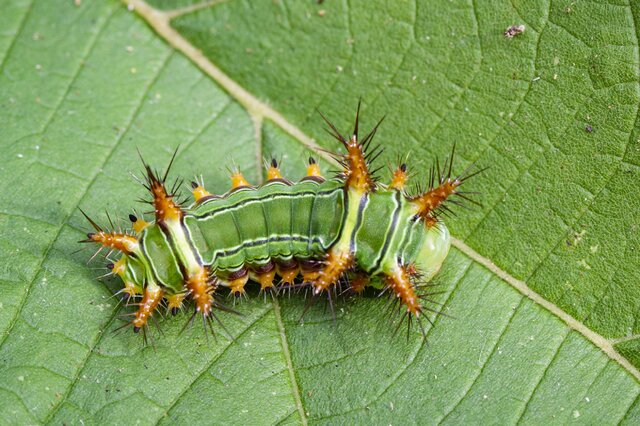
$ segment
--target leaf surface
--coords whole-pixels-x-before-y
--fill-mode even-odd
[[[14,0],[0,17],[0,115],[3,119],[0,214],[0,416],[14,423],[286,423],[460,423],[464,422],[527,423],[637,423],[639,415],[637,370],[600,349],[615,345],[632,364],[638,365],[639,252],[638,55],[637,6],[617,3],[499,2],[430,4],[425,2],[225,2],[191,8],[188,1],[155,0],[156,16],[172,13],[171,26],[241,87],[281,115],[271,119],[190,56],[172,49],[155,26],[116,2],[33,2]],[[207,342],[199,324],[180,332],[190,313],[160,321],[164,335],[154,334],[154,347],[147,347],[129,330],[113,334],[125,312],[110,295],[121,285],[115,280],[97,281],[102,261],[84,265],[92,252],[76,250],[87,227],[77,207],[105,220],[102,210],[124,219],[144,193],[128,174],[140,172],[137,148],[152,165],[164,167],[177,146],[181,147],[172,173],[186,179],[202,174],[210,191],[222,194],[228,187],[226,167],[232,159],[252,182],[260,181],[262,157],[282,156],[284,172],[293,179],[301,177],[310,142],[290,130],[295,126],[329,150],[337,147],[323,132],[316,108],[326,113],[345,131],[350,128],[358,97],[363,97],[363,129],[388,114],[377,138],[385,144],[385,162],[411,152],[409,164],[423,180],[435,156],[443,158],[457,141],[459,170],[473,162],[492,168],[469,185],[481,192],[484,205],[447,221],[458,240],[436,281],[444,291],[438,298],[448,316],[432,316],[425,342],[415,328],[408,339],[393,337],[395,325],[385,315],[386,300],[371,295],[340,303],[336,325],[320,304],[298,322],[305,305],[300,294],[274,302],[255,297],[238,307],[244,316],[221,315],[235,342],[221,334]],[[508,40],[501,33],[515,23],[527,25],[526,33]],[[540,298],[527,298],[513,283],[526,283]],[[580,327],[595,332],[603,341],[591,338]],[[568,325],[564,311],[576,321]]]

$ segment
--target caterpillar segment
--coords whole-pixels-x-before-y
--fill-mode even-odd
[[[225,286],[231,295],[244,297],[249,280],[256,282],[264,293],[278,294],[280,289],[310,288],[315,296],[326,295],[330,304],[341,283],[348,282],[347,290],[357,294],[372,286],[392,294],[404,309],[404,317],[416,318],[421,327],[420,317],[427,308],[421,303],[428,300],[421,292],[419,283],[428,282],[439,270],[450,248],[449,233],[440,216],[449,211],[447,205],[455,195],[462,201],[475,201],[458,188],[474,174],[452,175],[454,150],[444,168],[434,167],[426,189],[408,196],[406,188],[408,178],[406,164],[399,164],[388,185],[379,183],[371,166],[383,148],[373,146],[372,141],[382,120],[363,138],[359,138],[359,104],[353,132],[346,138],[323,116],[329,127],[329,133],[343,145],[344,154],[332,154],[343,167],[335,177],[324,179],[314,158],[309,159],[305,176],[296,184],[284,179],[276,159],[267,164],[267,178],[264,184],[255,187],[249,184],[237,168],[231,174],[231,189],[222,196],[212,195],[198,182],[192,182],[194,203],[185,208],[176,199],[176,191],[165,188],[168,170],[161,179],[143,162],[147,176],[145,185],[152,195],[155,222],[143,224],[138,218],[131,218],[137,236],[104,231],[88,218],[95,230],[87,240],[121,252],[122,257],[113,268],[126,284],[122,292],[132,297],[142,295],[133,321],[134,331],[144,328],[158,306],[165,305],[174,315],[188,302],[195,306],[194,315],[201,315],[206,325],[213,318],[220,323],[215,310],[236,312],[220,302],[219,294]]]
[[[370,283],[371,280],[368,275],[361,272],[352,274],[354,275],[349,278],[349,286],[348,290],[355,294],[359,294],[363,293],[366,288]]]
[[[361,142],[358,137],[360,109],[361,104],[359,101],[357,109],[353,133],[350,137],[344,137],[326,117],[322,116],[329,127],[329,133],[343,145],[346,150],[346,154],[334,156],[343,167],[344,185],[348,206],[346,213],[344,228],[337,243],[330,248],[322,267],[317,276],[312,282],[314,294],[318,294],[337,284],[347,271],[353,268],[355,264],[354,241],[354,227],[358,225],[361,219],[361,206],[368,202],[368,194],[376,190],[375,180],[369,169],[370,162],[374,160],[366,152],[382,120],[373,129]],[[382,150],[374,149],[373,152]]]

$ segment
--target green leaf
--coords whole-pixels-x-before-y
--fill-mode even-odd
[[[155,9],[136,1],[132,12],[116,1],[39,2],[11,0],[0,15],[0,115],[2,119],[0,181],[0,418],[11,423],[286,423],[587,423],[639,423],[639,291],[640,160],[638,23],[640,6],[614,2],[282,2],[210,2],[194,7],[187,0],[154,0]],[[491,168],[468,185],[481,193],[483,205],[448,220],[456,245],[436,280],[445,292],[437,296],[447,316],[431,316],[425,341],[415,328],[408,339],[393,336],[395,325],[385,312],[386,301],[370,295],[340,303],[335,324],[321,306],[313,307],[299,323],[305,303],[301,294],[268,302],[256,296],[238,306],[244,316],[220,314],[235,342],[221,333],[207,342],[200,323],[180,332],[190,313],[160,321],[164,336],[152,329],[154,345],[147,348],[129,329],[114,333],[128,309],[116,306],[117,279],[95,280],[103,271],[100,259],[86,266],[91,250],[76,251],[87,226],[77,207],[106,222],[105,209],[114,217],[126,218],[145,191],[128,176],[141,170],[137,150],[153,165],[164,168],[177,145],[181,147],[172,173],[186,179],[202,174],[210,191],[220,193],[228,187],[226,166],[233,160],[252,182],[260,182],[262,156],[282,156],[286,176],[300,178],[313,143],[334,151],[338,147],[323,133],[318,108],[344,129],[350,128],[358,97],[363,99],[363,128],[388,115],[377,137],[385,146],[384,163],[410,152],[409,165],[421,180],[436,157],[443,158],[457,142],[459,171],[473,162]],[[502,34],[512,24],[527,25],[524,33],[508,40]]]

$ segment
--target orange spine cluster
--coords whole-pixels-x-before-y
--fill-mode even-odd
[[[133,319],[134,332],[138,332],[141,328],[145,326],[160,302],[164,295],[164,291],[158,287],[154,288],[147,288],[144,293],[134,320]]]
[[[328,289],[332,285],[338,282],[338,281],[343,274],[354,265],[354,255],[350,252],[337,252],[334,250],[330,250],[323,268],[319,273],[317,277],[313,282],[314,289],[314,293],[317,294]]]
[[[120,233],[99,231],[95,233],[90,233],[86,236],[92,241],[100,244],[105,247],[108,247],[112,249],[118,250],[128,255],[132,254],[137,249],[138,243],[136,238],[126,234]]]
[[[348,167],[345,172],[347,177],[346,183],[347,187],[356,189],[362,192],[371,192],[375,187],[375,183],[372,178],[369,171],[366,159],[365,159],[362,145],[356,140],[357,136],[355,134],[346,144],[347,150],[348,152],[346,157],[348,162]]]
[[[370,278],[366,275],[361,273],[357,273],[350,281],[350,288],[354,293],[358,294],[363,292],[370,281]]]
[[[392,180],[389,186],[390,188],[401,191],[405,189],[406,184],[408,180],[407,169],[406,164],[402,163],[393,173]]]
[[[155,211],[156,221],[179,220],[183,214],[180,208],[173,200],[173,195],[168,194],[162,182],[156,180],[152,182],[151,188],[151,192],[153,196],[153,202]]]
[[[410,271],[405,267],[400,267],[396,273],[387,275],[386,278],[387,284],[391,289],[407,308],[407,311],[416,316],[418,316],[421,310],[419,299],[415,293],[414,287],[410,279]]]
[[[460,186],[461,182],[456,179],[447,178],[438,186],[424,193],[412,198],[411,201],[417,205],[419,209],[418,215],[426,221],[427,225],[435,224],[435,219],[433,215],[434,211],[443,205],[443,204],[451,195],[456,193],[456,189]]]
[[[215,289],[215,287],[210,281],[208,276],[207,269],[203,267],[196,273],[191,275],[186,282],[186,286],[190,294],[196,305],[196,311],[201,313],[206,316],[210,314],[213,304],[213,298],[212,294]]]

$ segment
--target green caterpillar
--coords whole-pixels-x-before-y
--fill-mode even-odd
[[[423,309],[417,289],[418,283],[428,282],[440,268],[450,248],[450,234],[438,215],[448,208],[443,203],[454,195],[473,202],[457,188],[473,174],[452,177],[453,152],[441,171],[440,166],[432,167],[428,190],[409,196],[405,190],[407,179],[406,165],[397,166],[390,185],[380,184],[370,171],[371,163],[381,150],[369,148],[380,123],[360,141],[358,135],[359,105],[352,137],[346,138],[325,118],[331,133],[346,149],[346,154],[334,154],[334,158],[342,165],[342,171],[330,179],[323,178],[315,161],[310,159],[306,177],[294,184],[282,178],[275,159],[270,165],[266,182],[258,187],[251,186],[237,170],[232,175],[232,190],[221,196],[210,195],[198,182],[191,183],[196,202],[186,209],[175,201],[176,193],[165,188],[166,174],[161,179],[146,163],[146,188],[151,192],[156,221],[149,223],[132,215],[133,233],[120,233],[104,230],[87,217],[95,229],[84,242],[94,242],[110,249],[120,251],[123,257],[110,267],[124,282],[123,294],[125,298],[140,298],[132,324],[135,332],[145,328],[149,319],[162,304],[175,314],[188,297],[195,305],[194,315],[201,314],[205,320],[217,319],[216,310],[230,310],[219,300],[220,287],[227,287],[235,295],[243,295],[249,278],[258,283],[263,291],[277,293],[278,288],[295,286],[312,288],[314,295],[326,294],[331,302],[336,286],[346,284],[352,292],[359,293],[369,284],[388,290],[406,307],[406,315],[419,321]],[[382,280],[370,281],[372,276],[381,276]]]

